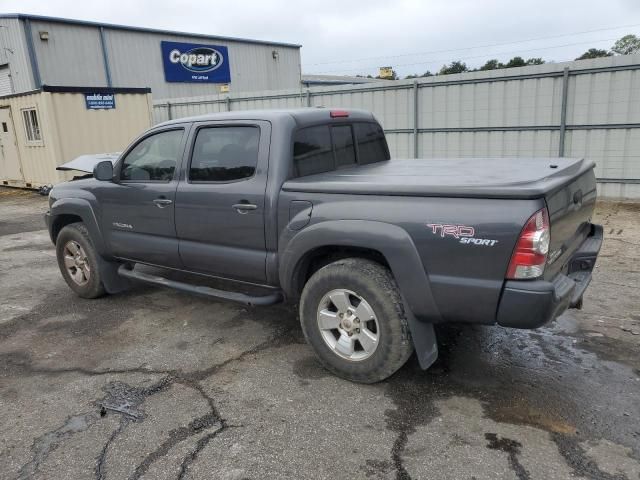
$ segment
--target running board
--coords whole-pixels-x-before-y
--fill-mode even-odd
[[[137,271],[127,267],[127,265],[121,265],[118,269],[118,274],[124,277],[132,280],[136,280],[155,285],[162,286],[182,291],[230,301],[240,303],[251,306],[256,305],[263,306],[272,305],[283,301],[283,296],[280,291],[264,296],[252,296],[240,293],[221,290],[203,286],[194,285],[187,283],[171,280],[166,278]]]

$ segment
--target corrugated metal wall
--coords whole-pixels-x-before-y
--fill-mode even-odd
[[[55,170],[57,153],[59,149],[57,126],[53,121],[51,115],[51,106],[50,97],[45,93],[35,93],[0,99],[0,106],[10,108],[15,132],[15,137],[19,158],[9,158],[4,161],[20,162],[23,180],[9,183],[13,186],[36,186],[51,183],[56,183],[65,179],[60,173]],[[36,109],[42,140],[37,142],[28,142],[22,109]],[[0,181],[14,180],[3,176],[4,172],[0,172]]]
[[[82,154],[114,152],[123,150],[142,132],[151,126],[151,95],[134,93],[115,93],[117,108],[106,110],[87,110],[84,95],[75,93],[50,93],[52,109],[51,114],[55,124],[59,126],[58,133],[60,147],[59,159],[64,162],[71,160]]]
[[[165,81],[161,50],[161,40],[228,46],[231,75],[230,91],[241,92],[294,88],[300,85],[300,51],[298,47],[280,44],[258,43],[176,34],[169,32],[144,31],[104,26],[103,31],[105,45],[113,87],[150,87],[157,98],[167,98],[210,94],[219,91],[220,85],[208,83],[170,83]],[[23,22],[29,22],[32,39],[42,84],[51,85],[92,86],[108,86],[102,47],[100,26],[69,23],[32,18],[30,20],[0,19],[4,22],[14,22],[20,29],[24,29]],[[40,31],[48,32],[48,40],[41,40]],[[27,51],[26,47],[18,50],[23,53]],[[29,89],[15,89],[21,92]],[[278,53],[274,59],[273,51]]]
[[[41,78],[43,84],[48,85],[79,86],[107,86],[104,64],[101,47],[99,28],[77,25],[69,25],[55,22],[31,21],[31,33]],[[48,41],[42,41],[38,35],[40,31],[48,32]],[[126,85],[130,87],[138,85]]]
[[[0,64],[9,64],[13,93],[27,91],[31,90],[35,88],[27,54],[27,49],[25,43],[25,34],[21,23],[18,19],[0,18]]]
[[[90,110],[86,108],[84,93],[62,93],[36,92],[31,94],[26,94],[0,98],[0,108],[10,108],[12,116],[19,157],[4,159],[19,164],[22,171],[23,181],[16,181],[5,176],[5,172],[0,171],[0,181],[13,186],[34,187],[61,182],[69,179],[78,172],[60,172],[55,170],[57,166],[69,161],[83,154],[101,153],[122,151],[138,134],[151,126],[151,95],[138,93],[116,93],[117,108],[109,110]],[[22,110],[36,108],[42,139],[37,142],[28,142]]]
[[[373,111],[385,129],[393,157],[565,156],[586,157],[595,161],[601,194],[613,197],[640,198],[640,54],[545,65],[408,80],[382,85],[369,84],[289,90],[248,95],[236,95],[160,100],[154,102],[154,119],[156,123],[169,119],[218,111],[313,106],[330,106],[360,108]]]
[[[105,29],[106,43],[114,86],[130,87],[135,86],[149,86],[157,98],[177,97],[209,94],[220,87],[214,84],[180,83],[165,83],[160,44],[160,40],[221,45],[228,47],[231,73],[231,91],[249,91],[273,89],[284,89],[298,86],[300,81],[300,60],[299,49],[279,46],[222,41],[194,37],[131,31]],[[278,60],[273,59],[272,53],[275,49],[278,53]]]

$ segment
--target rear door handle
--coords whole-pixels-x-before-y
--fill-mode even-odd
[[[172,200],[164,198],[158,198],[153,200],[153,203],[159,208],[163,208],[172,204],[173,202]]]
[[[248,203],[238,203],[240,204],[236,204],[232,205],[232,209],[233,207],[238,213],[242,214],[246,214],[250,210],[255,210],[257,209],[257,205]]]

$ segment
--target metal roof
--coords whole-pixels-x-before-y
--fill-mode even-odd
[[[151,93],[151,88],[145,87],[94,87],[89,86],[85,87],[81,86],[67,86],[43,85],[40,88],[27,91],[9,94],[0,96],[0,100],[17,97],[36,94],[41,92],[58,93],[82,93],[123,94],[128,94],[137,93],[142,94]]]
[[[391,80],[382,79],[365,77],[335,75],[313,74],[302,74],[301,82],[304,84],[310,84],[319,85],[323,84],[330,85],[356,84],[371,83],[382,83],[391,82]]]
[[[297,44],[250,39],[194,33],[159,29],[98,22],[47,16],[16,13],[8,13],[6,14],[0,14],[0,18],[18,19],[60,23],[107,28],[107,29],[133,31],[145,33],[186,36],[216,40],[228,41],[278,46],[296,48],[301,48],[302,45]]]

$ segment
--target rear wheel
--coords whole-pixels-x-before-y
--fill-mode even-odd
[[[105,295],[105,290],[100,275],[97,258],[97,253],[91,241],[87,230],[83,223],[74,223],[64,227],[60,232],[56,240],[56,251],[58,263],[63,277],[70,288],[79,296],[83,298],[95,298]]]
[[[389,269],[373,261],[357,258],[349,258],[331,263],[314,273],[305,285],[300,302],[300,316],[303,332],[323,365],[331,372],[343,378],[362,383],[372,383],[380,381],[395,373],[406,362],[413,350],[400,293]]]

